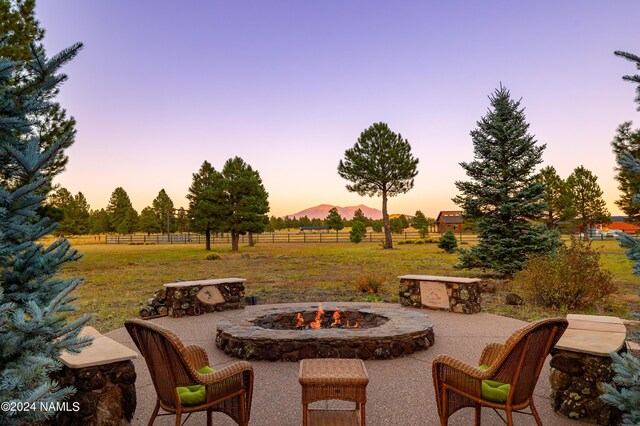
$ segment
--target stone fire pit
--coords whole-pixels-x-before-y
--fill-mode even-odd
[[[216,345],[228,355],[243,359],[295,361],[308,358],[337,358],[388,359],[410,354],[430,347],[434,342],[433,324],[427,315],[403,309],[396,305],[351,303],[321,303],[323,313],[318,314],[318,304],[285,305],[281,307],[264,307],[247,310],[235,322],[219,321],[217,327]],[[336,324],[336,312],[340,313],[340,324]],[[312,323],[320,324],[323,328],[313,329]]]

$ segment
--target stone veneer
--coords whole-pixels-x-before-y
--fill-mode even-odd
[[[245,279],[237,278],[225,278],[208,280],[188,281],[164,284],[166,292],[165,305],[167,309],[167,316],[180,317],[187,315],[199,315],[210,312],[244,308],[245,304],[244,291],[244,285]],[[215,293],[210,301],[198,296],[203,288],[211,288]]]
[[[551,370],[550,378],[551,388],[550,402],[554,410],[570,418],[606,425],[617,424],[621,414],[616,408],[602,401],[600,397],[605,391],[603,383],[613,384],[613,375],[609,353],[624,351],[626,329],[619,318],[607,316],[568,314],[569,326],[551,352],[552,358],[550,362]]]
[[[345,312],[345,316],[353,316],[356,312],[364,318],[368,316],[373,317],[372,323],[382,323],[377,318],[382,317],[389,319],[384,324],[368,328],[344,329],[334,328],[297,330],[293,329],[264,328],[257,325],[264,317],[292,316],[300,312],[306,318],[313,317],[319,305],[302,304],[298,306],[250,308],[233,322],[219,321],[217,327],[216,345],[228,355],[243,359],[295,361],[310,358],[335,358],[386,359],[398,357],[429,348],[435,341],[432,323],[427,315],[403,309],[398,306],[351,303],[322,303],[323,310],[330,313],[336,310]]]
[[[399,300],[402,305],[420,308],[424,306],[434,309],[442,309],[458,313],[473,314],[481,311],[481,298],[480,279],[455,277],[412,275],[400,276]],[[430,285],[434,289],[433,294],[422,294],[421,288],[429,288]]]
[[[70,407],[78,406],[77,412],[72,410],[59,412],[51,424],[62,426],[118,426],[130,424],[136,407],[136,390],[135,386],[136,374],[133,363],[129,360],[92,367],[74,369],[65,366],[54,378],[62,386],[73,385],[78,391],[67,400]]]
[[[53,374],[52,378],[62,386],[74,386],[77,392],[67,400],[68,410],[59,412],[51,421],[52,425],[77,426],[118,426],[130,424],[136,407],[136,373],[131,359],[137,358],[137,353],[121,344],[103,335],[91,327],[84,327],[80,334],[82,336],[90,336],[94,339],[91,345],[82,349],[80,353],[76,354],[65,352],[59,358],[63,365],[63,369]]]

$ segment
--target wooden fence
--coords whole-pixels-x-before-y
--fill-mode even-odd
[[[253,238],[256,244],[273,243],[350,243],[350,232],[301,232],[297,233],[287,232],[254,234]],[[149,235],[136,234],[126,235],[107,235],[105,242],[109,244],[185,244],[205,244],[205,235],[192,233],[177,234]],[[417,231],[409,231],[399,234],[393,234],[393,241],[417,240],[421,238]],[[378,243],[384,240],[384,233],[367,232],[363,238],[362,242],[371,243]],[[230,234],[224,234],[211,234],[211,244],[231,244]],[[458,238],[468,242],[476,242],[476,235],[464,235],[457,234]],[[248,235],[240,235],[240,244],[248,244]],[[440,234],[431,234],[430,238],[439,238]]]

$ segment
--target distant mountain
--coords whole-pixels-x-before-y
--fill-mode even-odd
[[[291,218],[298,218],[306,216],[310,219],[318,218],[322,219],[326,218],[329,213],[329,210],[336,207],[340,215],[348,220],[351,220],[356,210],[361,209],[366,217],[374,219],[382,219],[382,213],[380,210],[363,205],[343,207],[325,204],[322,204],[317,206],[308,208],[297,213],[286,215]]]

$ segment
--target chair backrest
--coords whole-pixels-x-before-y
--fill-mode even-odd
[[[493,377],[496,381],[513,384],[507,403],[515,405],[523,403],[531,398],[545,360],[550,351],[561,337],[568,325],[568,320],[560,318],[555,318],[535,322],[516,332],[505,343],[503,351],[496,360],[494,365],[499,365]]]
[[[165,405],[175,408],[178,404],[176,391],[176,387],[189,385],[195,383],[193,368],[189,366],[186,360],[184,345],[174,333],[154,323],[137,319],[133,319],[125,321],[125,326],[132,339],[144,358],[148,368],[158,396]]]

